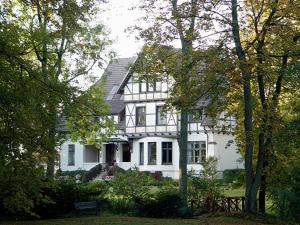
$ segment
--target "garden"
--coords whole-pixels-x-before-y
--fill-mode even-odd
[[[282,204],[293,204],[292,199],[285,198],[281,199],[281,195],[271,195],[267,203],[268,208],[267,217],[250,217],[243,214],[244,170],[238,169],[224,171],[222,180],[218,175],[216,168],[217,159],[208,157],[208,160],[202,163],[203,169],[200,174],[190,171],[188,177],[188,193],[189,213],[183,215],[181,210],[182,202],[177,181],[167,177],[159,177],[149,173],[140,171],[136,168],[125,171],[118,167],[114,167],[110,172],[112,180],[94,180],[103,169],[100,164],[88,171],[81,170],[65,172],[58,172],[54,181],[44,187],[40,199],[35,199],[30,210],[21,212],[7,207],[2,200],[1,210],[4,224],[70,224],[80,224],[84,221],[89,224],[138,224],[144,221],[150,224],[199,224],[201,221],[206,224],[244,224],[246,220],[248,224],[262,224],[266,220],[276,224],[279,220],[277,216],[281,216],[281,220],[287,216],[287,212],[281,210]],[[88,202],[97,201],[97,208],[89,210],[76,210],[73,204],[77,202]],[[227,201],[229,199],[242,199],[230,205]]]

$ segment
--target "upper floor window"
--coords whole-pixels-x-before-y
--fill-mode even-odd
[[[191,122],[201,122],[203,118],[203,116],[202,109],[198,109],[200,110],[195,110],[191,113],[189,113],[188,117],[188,121]]]
[[[136,110],[136,125],[138,126],[142,126],[146,125],[146,111],[145,109],[147,108],[143,107],[137,107]]]
[[[157,106],[156,109],[156,124],[159,125],[166,125],[167,123],[167,117],[166,113],[163,113],[162,108],[163,110],[163,106]]]
[[[188,142],[188,163],[191,164],[198,164],[206,159],[206,143],[203,141],[196,141],[192,142]]]
[[[151,92],[157,92],[161,91],[161,83],[159,83],[155,81],[147,81],[149,80],[142,82],[139,83],[139,89],[140,93]]]
[[[73,144],[69,144],[68,147],[68,165],[70,166],[74,166],[75,164],[75,145]]]

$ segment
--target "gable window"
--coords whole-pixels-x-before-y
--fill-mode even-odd
[[[206,144],[204,141],[198,142],[200,141],[197,141],[193,142],[188,142],[188,163],[191,164],[198,164],[206,159]]]
[[[123,152],[122,157],[122,162],[130,162],[131,158],[130,146],[127,144],[123,144],[122,147],[123,147],[122,150],[123,148],[122,154]]]
[[[75,164],[75,145],[73,144],[69,144],[68,147],[68,165],[70,166],[74,166]]]
[[[148,164],[151,165],[156,165],[156,142],[149,142],[148,145]]]
[[[140,81],[139,84],[139,92],[141,93],[145,93],[147,91],[146,82],[142,81]]]
[[[139,86],[139,91],[140,93],[151,92],[156,92],[161,91],[161,83],[157,83],[156,81],[151,81],[145,80],[147,81],[140,81]]]
[[[203,116],[202,114],[202,110],[200,109],[198,110],[196,110],[191,113],[189,113],[188,117],[188,121],[191,122],[201,122],[202,120],[202,116]]]
[[[144,165],[144,143],[139,143],[139,163],[140,165]]]
[[[84,148],[84,162],[87,163],[94,163],[99,162],[99,150],[93,145],[85,145]]]
[[[162,112],[163,106],[157,106],[156,109],[156,124],[159,125],[166,125],[167,123],[167,117],[166,113],[164,113]]]
[[[146,123],[146,116],[145,107],[137,107],[136,110],[136,125],[139,126],[144,126]]]
[[[162,164],[172,164],[172,142],[162,142]]]

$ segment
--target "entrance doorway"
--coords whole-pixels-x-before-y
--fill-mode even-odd
[[[106,144],[106,157],[105,161],[108,165],[113,166],[115,161],[115,145],[113,144]]]

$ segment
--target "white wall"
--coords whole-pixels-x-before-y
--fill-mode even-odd
[[[84,163],[84,145],[83,145],[78,142],[74,143],[69,141],[67,141],[61,145],[60,156],[60,169],[63,171],[72,171],[81,169],[84,170],[88,170],[100,163]],[[68,145],[70,144],[74,144],[75,146],[75,165],[68,165]]]
[[[234,143],[228,146],[228,141],[230,141],[234,140],[234,137],[230,135],[220,134],[214,134],[215,148],[215,155],[218,159],[218,169],[219,171],[223,171],[227,169],[244,168],[244,165],[242,161],[241,163],[241,156],[238,152],[236,145]]]

